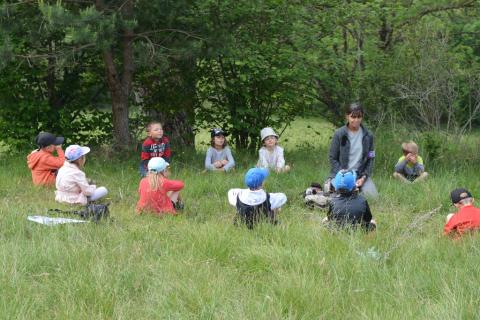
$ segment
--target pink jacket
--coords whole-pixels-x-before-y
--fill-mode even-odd
[[[65,161],[63,166],[58,171],[56,179],[56,189],[55,194],[56,194],[55,201],[73,204],[80,204],[84,205],[87,204],[87,197],[93,194],[96,189],[96,185],[90,185],[87,180],[85,173],[78,168],[75,164]]]

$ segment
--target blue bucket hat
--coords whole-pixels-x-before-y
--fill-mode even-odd
[[[265,179],[266,179],[269,173],[267,169],[263,168],[250,168],[245,175],[244,181],[247,187],[251,189],[256,189],[260,187]]]
[[[163,159],[164,158],[158,157],[154,157],[150,159],[148,163],[148,170],[154,172],[159,173],[164,171],[169,165],[170,164]]]
[[[351,192],[355,187],[356,185],[356,173],[352,171],[340,170],[336,175],[333,182],[333,185],[336,191],[343,190]]]

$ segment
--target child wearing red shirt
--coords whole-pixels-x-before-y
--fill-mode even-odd
[[[444,235],[454,234],[459,238],[465,231],[474,230],[480,228],[480,209],[473,206],[474,199],[471,193],[467,190],[463,188],[459,188],[451,191],[451,197],[453,205],[459,209],[458,213],[448,215],[446,220],[446,224],[444,227]]]
[[[164,134],[163,128],[161,123],[154,121],[148,124],[146,128],[148,137],[143,143],[142,146],[141,158],[140,171],[142,177],[145,177],[147,173],[147,165],[150,159],[156,157],[161,157],[165,159],[165,161],[170,162],[171,152],[169,140]]]
[[[183,209],[183,204],[180,199],[180,190],[184,188],[184,183],[179,180],[171,180],[167,179],[169,175],[168,167],[169,165],[163,158],[155,157],[148,162],[148,175],[140,181],[139,190],[140,199],[137,204],[136,210],[138,215],[144,212],[154,213],[158,215],[167,214],[176,215],[176,209]]]

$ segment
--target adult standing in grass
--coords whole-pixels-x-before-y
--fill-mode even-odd
[[[358,103],[353,103],[347,108],[346,115],[347,124],[336,130],[331,143],[329,153],[329,158],[331,166],[330,175],[326,183],[331,190],[331,181],[341,169],[356,172],[356,187],[366,195],[377,196],[378,192],[371,178],[375,155],[373,134],[366,128],[362,124],[364,113],[363,107]]]

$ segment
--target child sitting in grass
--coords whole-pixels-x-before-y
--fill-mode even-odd
[[[140,214],[144,212],[153,213],[158,215],[165,214],[176,215],[176,209],[183,209],[183,204],[180,198],[180,190],[184,188],[184,183],[179,180],[168,180],[170,173],[168,168],[170,164],[162,158],[158,157],[153,157],[148,163],[148,175],[140,181],[139,190],[140,197],[136,207],[137,214]]]
[[[55,200],[62,203],[77,204],[84,205],[91,201],[95,201],[105,196],[109,193],[105,187],[99,187],[97,188],[95,184],[91,184],[82,170],[84,167],[86,160],[86,154],[90,152],[90,148],[77,145],[69,145],[65,151],[65,156],[66,160],[63,166],[59,170],[56,179],[56,195]]]
[[[274,224],[278,223],[276,217],[280,207],[286,203],[287,199],[285,193],[267,193],[263,188],[263,184],[268,175],[268,170],[264,168],[250,168],[245,176],[244,181],[248,189],[241,189],[237,188],[228,190],[228,200],[231,205],[237,207],[237,217],[240,218],[241,222],[246,224],[249,229],[253,229],[254,225],[263,218]]]
[[[263,145],[259,151],[259,159],[257,165],[258,168],[265,168],[269,169],[274,170],[278,173],[283,172],[287,172],[290,170],[290,166],[285,164],[284,153],[283,148],[278,145],[278,136],[272,128],[266,127],[261,130],[261,138]]]
[[[333,185],[338,195],[332,198],[325,222],[330,221],[335,222],[337,226],[344,227],[355,227],[359,225],[367,231],[373,231],[376,227],[376,222],[372,219],[372,215],[367,200],[356,191],[356,175],[354,171],[341,170],[336,175],[333,182]]]
[[[147,173],[147,165],[150,159],[156,157],[160,157],[164,158],[166,162],[170,162],[171,152],[169,140],[164,134],[163,128],[161,123],[157,121],[153,121],[148,123],[146,127],[147,133],[147,137],[142,145],[140,172],[142,177],[145,177]]]
[[[64,152],[61,146],[64,141],[64,137],[57,137],[50,133],[46,132],[40,132],[36,138],[36,143],[39,148],[31,152],[27,157],[27,165],[31,171],[33,183],[37,185],[51,186],[55,184],[56,176],[57,172],[64,163],[65,159]],[[55,150],[58,156],[52,155]]]
[[[418,154],[418,147],[416,143],[412,141],[402,143],[403,156],[399,158],[399,159],[395,167],[395,171],[393,176],[403,182],[408,183],[421,181],[425,179],[428,175],[424,168],[423,159]]]
[[[454,234],[457,238],[467,231],[478,229],[480,228],[480,209],[473,206],[474,199],[471,193],[467,190],[463,188],[459,188],[451,191],[451,200],[453,204],[459,211],[454,214],[449,214],[446,219],[446,223],[444,227],[444,234],[447,235]]]
[[[222,129],[215,128],[211,130],[211,145],[208,149],[205,159],[205,169],[211,171],[217,171],[226,172],[235,167],[235,162],[230,149],[228,146],[228,143],[225,137],[225,133]]]

